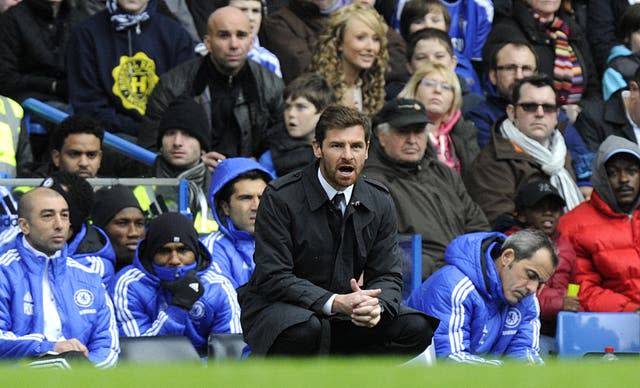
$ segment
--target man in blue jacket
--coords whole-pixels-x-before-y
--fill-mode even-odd
[[[256,161],[248,158],[230,158],[222,161],[218,166],[213,175],[209,196],[210,205],[214,210],[214,216],[219,226],[219,231],[206,237],[203,242],[211,253],[214,265],[230,280],[235,288],[242,286],[249,280],[255,267],[253,256],[255,248],[254,232],[256,215],[262,193],[272,177],[268,171]]]
[[[425,281],[420,288],[415,290],[407,301],[408,305],[439,319],[440,323],[434,334],[433,341],[437,357],[463,363],[475,363],[500,365],[501,361],[495,358],[505,356],[533,363],[543,363],[539,353],[539,305],[534,293],[552,276],[558,261],[552,242],[541,231],[523,230],[508,237],[500,233],[490,232],[473,233],[460,236],[450,244],[445,253],[446,265]]]
[[[70,225],[68,204],[60,194],[50,188],[40,187],[25,194],[19,202],[19,224],[21,232],[12,242],[4,246],[0,252],[0,358],[18,358],[43,356],[49,354],[80,353],[98,367],[114,366],[118,360],[119,343],[112,303],[97,274],[68,256],[66,240]]]
[[[189,219],[177,213],[168,212],[154,219],[149,225],[146,239],[140,242],[133,264],[124,268],[119,272],[112,292],[120,334],[129,337],[179,335],[188,337],[198,352],[206,356],[208,335],[212,333],[241,333],[240,320],[240,312],[235,291],[231,283],[211,266],[211,256],[199,240],[198,236]]]

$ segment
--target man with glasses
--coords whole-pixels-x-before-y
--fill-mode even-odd
[[[488,79],[493,87],[488,91],[486,99],[464,114],[465,119],[472,121],[478,129],[477,134],[479,147],[483,147],[489,142],[491,126],[499,119],[505,115],[506,108],[510,101],[514,84],[517,80],[536,74],[537,64],[537,58],[535,52],[528,43],[514,42],[505,42],[496,48],[488,62],[489,66]]]
[[[561,132],[557,129],[558,121],[558,108],[552,79],[544,75],[535,75],[515,82],[513,88],[512,103],[506,106],[507,117],[496,122],[491,131],[491,140],[478,156],[464,178],[466,187],[472,198],[480,205],[494,229],[503,230],[511,226],[514,222],[513,216],[515,195],[522,186],[533,180],[549,180],[560,193],[566,203],[567,210],[570,210],[585,199],[575,182],[570,158]]]

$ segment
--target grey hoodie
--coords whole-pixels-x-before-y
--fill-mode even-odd
[[[607,204],[617,213],[626,213],[619,207],[613,191],[609,182],[605,167],[605,163],[614,155],[620,153],[627,153],[633,155],[640,161],[640,149],[638,145],[624,138],[618,136],[610,135],[605,140],[599,147],[594,163],[593,174],[591,180],[594,189]],[[632,214],[638,206],[640,194],[636,199],[629,213]]]

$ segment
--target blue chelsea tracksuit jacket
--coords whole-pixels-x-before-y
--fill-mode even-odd
[[[119,351],[118,333],[112,303],[97,274],[68,256],[66,243],[59,255],[49,260],[48,275],[51,289],[61,321],[62,333],[66,339],[76,338],[88,348],[90,361],[99,367],[113,366],[117,363]],[[46,260],[44,256],[36,256],[32,250],[24,246],[23,236],[21,232],[13,241],[3,246],[0,252],[0,358],[16,358],[38,356],[54,350],[55,343],[47,340],[44,335],[43,291],[42,286]]]
[[[482,232],[463,235],[452,241],[445,252],[445,260],[447,264],[425,281],[422,286],[414,291],[407,302],[408,305],[439,319],[440,323],[434,334],[433,340],[437,357],[465,363],[478,363],[501,364],[500,360],[493,360],[484,358],[505,356],[533,363],[544,363],[539,355],[539,305],[534,294],[526,297],[513,306],[508,305],[502,290],[502,285],[492,257],[489,253],[496,244],[501,244],[507,236],[493,232]],[[495,239],[486,249],[482,249],[483,243],[488,239]]]

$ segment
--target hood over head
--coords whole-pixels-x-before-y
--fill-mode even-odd
[[[622,137],[611,135],[606,138],[601,144],[598,150],[593,167],[593,174],[591,180],[594,189],[598,194],[615,212],[622,213],[626,213],[619,207],[612,188],[609,182],[605,166],[606,162],[614,155],[621,153],[627,153],[635,157],[640,161],[640,149],[638,145]],[[638,207],[638,203],[639,195],[631,209],[631,214]]]

